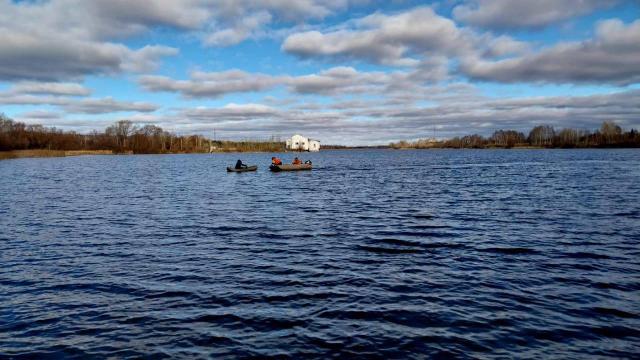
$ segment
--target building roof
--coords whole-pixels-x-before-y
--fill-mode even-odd
[[[308,140],[309,141],[315,141],[319,142],[321,141],[317,139],[313,139],[299,134],[295,134],[291,136],[291,139],[296,136],[304,138]]]

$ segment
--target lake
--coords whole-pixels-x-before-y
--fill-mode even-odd
[[[103,156],[8,160],[0,162],[0,357],[155,358],[337,357],[342,358],[604,358],[637,357],[640,352],[640,150],[431,150],[423,151],[353,150],[300,154],[315,164],[311,172],[269,173],[270,154],[222,154]],[[225,173],[238,158],[260,167],[255,173]],[[294,154],[280,154],[289,163]]]

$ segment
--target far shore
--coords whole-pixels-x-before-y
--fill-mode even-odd
[[[283,151],[266,151],[253,150],[229,149],[218,149],[207,152],[168,152],[158,153],[154,152],[142,153],[135,153],[132,151],[120,152],[116,152],[112,150],[59,150],[37,149],[32,149],[28,150],[0,151],[0,160],[16,159],[23,158],[36,158],[59,157],[81,156],[90,155],[167,155],[190,154],[213,154],[236,153],[283,153]],[[286,153],[295,151],[284,151]],[[357,149],[355,148],[345,148],[348,149]],[[328,151],[333,149],[324,149]]]
[[[37,149],[33,149],[29,150],[0,151],[0,160],[22,158],[33,158],[56,157],[91,155],[112,155],[114,154],[112,150],[59,150]]]
[[[98,155],[166,155],[193,154],[200,154],[247,153],[298,153],[295,151],[267,151],[215,150],[211,152],[176,152],[154,153],[133,153],[132,151],[120,152],[115,152],[111,150],[60,150],[33,149],[27,150],[0,151],[0,160],[28,158],[67,157],[75,156]],[[352,147],[327,148],[320,151],[359,150],[392,150],[396,151],[417,150],[518,150],[542,150],[547,149],[551,150],[584,149],[593,149],[634,148],[632,147],[593,147],[563,148],[528,146],[500,147],[472,148],[460,148],[426,147],[418,148],[412,147],[398,148],[394,148],[386,146],[358,146]]]
[[[16,122],[0,113],[0,160],[5,159],[36,157],[58,157],[88,155],[155,154],[223,153],[282,153],[287,152],[286,142],[274,136],[268,139],[220,140],[206,138],[202,135],[177,135],[150,124],[140,127],[128,120],[122,120],[106,128],[104,132],[94,131],[89,134],[83,134]],[[364,150],[377,149],[402,150],[413,149],[418,150],[441,149],[552,149],[597,148],[640,148],[640,132],[634,129],[626,131],[611,121],[604,121],[600,128],[594,131],[565,128],[557,131],[550,125],[540,125],[533,128],[526,137],[524,133],[514,130],[497,130],[489,137],[476,134],[439,140],[435,138],[393,142],[386,145],[352,146],[333,144],[326,144],[320,147],[322,151],[331,150]]]
[[[0,151],[0,160],[16,159],[23,158],[35,158],[58,157],[82,156],[89,155],[134,155],[134,152],[130,151],[122,152],[115,152],[111,150],[58,150],[36,149],[32,149],[29,150]],[[207,154],[210,152],[167,152],[165,153],[136,153],[136,155],[156,155],[179,154]],[[267,151],[236,151],[215,150],[210,153],[267,153]]]

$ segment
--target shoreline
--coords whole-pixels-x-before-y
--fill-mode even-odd
[[[94,155],[114,155],[115,153],[110,150],[57,150],[35,149],[30,150],[22,150],[0,151],[0,160],[4,160],[24,158],[36,158],[59,157]]]
[[[0,161],[5,160],[27,158],[69,157],[76,156],[99,155],[173,155],[196,154],[220,154],[243,153],[247,154],[252,153],[297,153],[288,151],[228,151],[198,152],[177,152],[155,153],[134,153],[130,151],[124,152],[114,152],[111,150],[53,150],[35,149],[33,150],[22,150],[0,151]],[[506,148],[500,147],[474,148],[454,148],[440,147],[418,148],[367,147],[358,147],[334,149],[324,149],[321,151],[337,151],[346,150],[350,151],[365,150],[389,150],[396,151],[419,150],[519,150],[564,150],[609,149],[637,149],[637,147],[586,147],[566,148],[554,147],[550,148],[544,147],[525,146],[519,147]]]
[[[38,158],[61,157],[83,156],[90,155],[173,155],[196,154],[214,154],[237,153],[243,153],[247,154],[254,153],[290,153],[287,151],[263,151],[255,150],[249,151],[235,150],[231,151],[227,150],[217,150],[210,152],[171,152],[157,153],[153,152],[143,153],[134,153],[133,151],[119,152],[115,152],[111,150],[57,150],[35,149],[29,150],[22,150],[0,151],[0,161],[5,160],[27,158]]]

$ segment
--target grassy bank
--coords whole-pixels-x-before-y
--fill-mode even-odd
[[[108,150],[79,150],[67,151],[59,150],[34,149],[30,150],[24,150],[4,151],[0,152],[0,160],[8,159],[23,158],[50,157],[81,156],[82,155],[112,155],[114,151]]]
[[[110,150],[58,150],[36,149],[24,150],[0,151],[0,160],[22,158],[60,157],[90,155],[130,155],[135,153],[130,150],[125,150],[117,152]],[[236,142],[219,142],[218,146],[214,147],[208,151],[203,150],[199,151],[167,151],[159,153],[161,154],[179,154],[202,153],[234,153],[238,152],[265,153],[275,153],[284,152],[284,146],[279,143]],[[159,154],[156,152],[141,153],[140,154]]]
[[[72,156],[91,155],[112,155],[115,153],[111,150],[74,150],[70,151],[64,151],[64,156]]]

